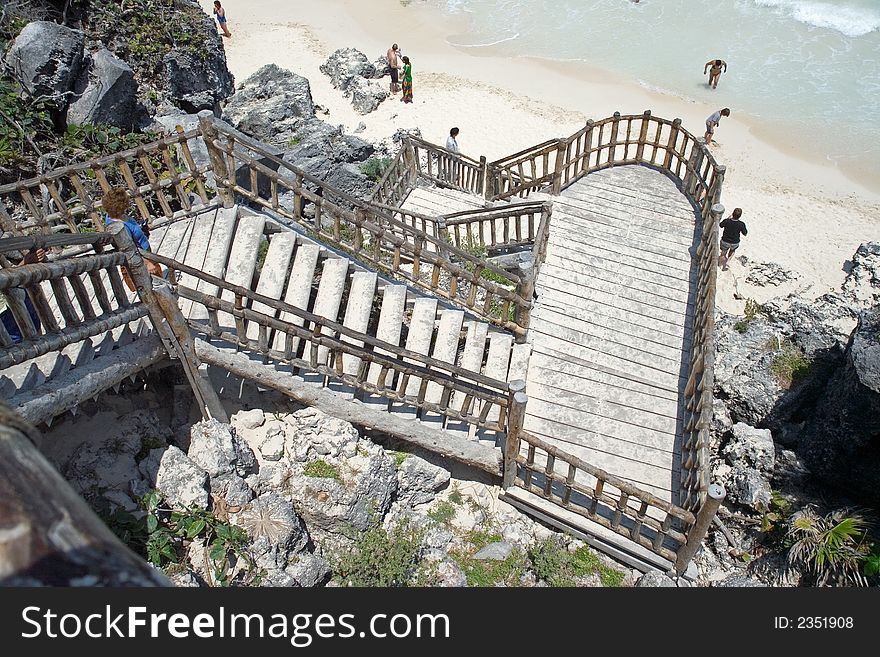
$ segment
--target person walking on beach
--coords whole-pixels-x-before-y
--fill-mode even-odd
[[[225,14],[225,10],[222,6],[220,0],[214,0],[213,14],[216,15],[218,23],[223,32],[224,36],[228,37],[232,36],[227,27],[227,19]]]
[[[742,214],[742,208],[735,208],[730,216],[721,221],[719,225],[723,231],[720,242],[719,266],[721,266],[723,271],[728,271],[728,262],[734,252],[739,246],[741,235],[747,235],[748,233],[746,225],[740,218]]]
[[[722,70],[726,73],[727,67],[726,62],[720,59],[714,59],[716,60],[711,60],[704,65],[704,76],[708,72],[709,76],[708,85],[715,89],[717,86]]]
[[[712,139],[714,134],[714,130],[720,123],[720,118],[730,116],[730,108],[725,108],[715,112],[708,117],[706,121],[706,132],[704,136],[706,146],[708,146],[712,143]]]
[[[403,68],[403,83],[402,81],[403,95],[401,101],[405,103],[413,103],[412,65],[408,56],[402,56]]]
[[[395,42],[387,52],[387,58],[391,71],[391,82],[390,89],[392,94],[396,94],[400,91],[399,76],[401,65],[399,55],[399,46]]]

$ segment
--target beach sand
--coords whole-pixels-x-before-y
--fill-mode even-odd
[[[682,119],[684,127],[696,135],[703,134],[705,118],[717,107],[654,92],[632,81],[577,63],[553,62],[525,57],[497,57],[490,48],[455,48],[445,38],[464,31],[463,24],[419,3],[396,0],[324,0],[319,3],[292,3],[287,0],[224,0],[232,37],[224,40],[229,66],[239,84],[266,63],[274,63],[309,78],[314,102],[330,112],[322,118],[351,132],[362,122],[367,127],[359,136],[374,143],[389,138],[397,129],[419,127],[425,139],[443,145],[452,125],[460,127],[459,143],[463,153],[478,158],[481,154],[492,160],[552,138],[569,136],[590,119],[601,119],[614,113],[635,114],[650,109],[655,116]],[[728,211],[741,206],[749,231],[737,253],[752,261],[776,263],[801,275],[794,283],[783,287],[754,287],[745,282],[745,269],[735,260],[728,271],[719,273],[718,306],[727,312],[740,313],[748,297],[760,302],[795,289],[807,296],[817,297],[840,286],[846,274],[844,265],[862,242],[880,239],[880,178],[856,181],[848,178],[807,144],[775,143],[773,136],[741,119],[734,108],[716,130],[715,158],[727,167],[722,201]],[[358,114],[318,68],[336,48],[355,47],[373,61],[383,55],[394,41],[413,62],[414,103],[406,106],[393,96],[366,117]],[[208,14],[213,2],[200,0]]]

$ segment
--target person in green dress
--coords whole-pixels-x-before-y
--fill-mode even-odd
[[[403,93],[402,102],[407,103],[413,103],[412,67],[408,56],[404,56],[402,59],[403,63],[403,84],[402,82]]]

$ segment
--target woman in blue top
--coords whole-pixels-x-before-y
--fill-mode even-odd
[[[217,20],[222,30],[223,30],[224,36],[228,37],[232,36],[227,27],[227,20],[225,14],[225,9],[221,6],[221,2],[218,0],[214,0],[214,6],[213,13],[217,16]]]
[[[126,215],[129,208],[129,199],[125,190],[120,188],[114,188],[105,193],[102,200],[102,205],[106,213],[105,220],[105,225],[110,225],[115,222],[124,223],[136,246],[140,249],[146,251],[151,250],[147,235],[138,222]],[[161,277],[162,269],[160,265],[148,260],[143,260],[150,274]],[[122,272],[126,283],[131,290],[135,291],[136,287],[127,269],[123,265]]]

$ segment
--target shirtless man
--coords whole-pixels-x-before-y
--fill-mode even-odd
[[[716,88],[722,71],[726,72],[727,68],[726,62],[720,59],[714,59],[716,60],[711,60],[704,65],[704,74],[706,74],[708,69],[709,79],[708,84],[714,89]]]
[[[391,68],[391,80],[390,89],[392,94],[395,94],[400,91],[399,76],[399,70],[401,66],[399,58],[399,46],[395,43],[387,52],[387,58],[389,65]]]

